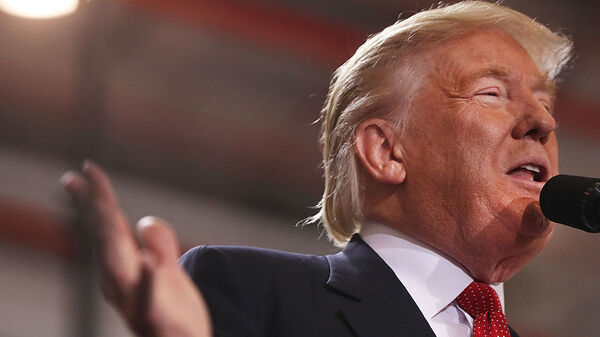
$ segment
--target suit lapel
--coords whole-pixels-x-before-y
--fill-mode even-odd
[[[512,337],[518,337],[520,336],[516,333],[517,332],[513,330],[512,327],[511,328],[509,324],[509,328],[511,336]]]
[[[356,334],[360,337],[396,337],[400,336],[423,337],[435,337],[434,333],[405,288],[397,278],[393,272],[380,257],[356,234],[343,251],[335,255],[327,256],[330,268],[330,275],[326,286],[340,293],[353,299],[352,304],[339,308],[340,312]]]

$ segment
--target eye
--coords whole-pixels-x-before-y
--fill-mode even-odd
[[[552,113],[554,112],[552,110],[548,103],[544,102],[540,102],[547,112]]]
[[[475,101],[488,106],[493,107],[499,106],[501,104],[508,98],[508,88],[505,80],[492,76],[482,76],[473,81],[469,87],[470,97]]]
[[[552,114],[554,113],[553,108],[553,104],[552,106],[551,99],[547,96],[549,95],[538,95],[537,99],[541,106],[542,105],[543,106],[545,110]]]
[[[483,96],[500,97],[501,93],[500,89],[498,88],[492,87],[494,88],[487,88],[479,91],[474,95],[479,96]]]
[[[485,92],[480,94],[480,95],[484,95],[489,96],[499,97],[499,93],[497,92],[489,91],[491,92]]]
[[[476,91],[474,95],[474,99],[484,104],[488,104],[495,105],[501,104],[506,95],[504,91],[500,88],[496,86],[492,87],[487,87],[483,89]]]
[[[541,99],[537,101],[541,102],[540,103],[549,113],[553,113],[553,109],[551,103],[548,101],[544,99]]]

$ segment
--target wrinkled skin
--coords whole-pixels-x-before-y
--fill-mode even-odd
[[[544,218],[539,207],[539,195],[543,182],[532,181],[533,176],[524,170],[510,171],[516,165],[532,161],[546,168],[544,180],[558,173],[557,158],[557,143],[554,132],[557,123],[551,113],[554,95],[553,87],[540,72],[525,50],[509,35],[496,29],[490,28],[471,32],[460,38],[445,41],[426,51],[419,65],[429,73],[414,101],[408,128],[399,140],[406,177],[394,195],[398,212],[388,212],[383,217],[385,221],[438,249],[458,261],[476,279],[486,282],[502,282],[509,278],[546,245],[554,226]]]

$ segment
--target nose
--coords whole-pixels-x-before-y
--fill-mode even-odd
[[[518,139],[529,138],[544,144],[548,141],[550,134],[555,130],[557,125],[556,120],[552,114],[539,102],[536,99],[535,101],[524,105],[523,112],[519,117],[513,129],[512,134],[513,138]]]

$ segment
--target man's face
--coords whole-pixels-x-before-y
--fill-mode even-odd
[[[557,142],[553,131],[557,125],[552,114],[553,88],[544,78],[525,50],[509,35],[499,30],[489,28],[476,31],[459,38],[443,42],[427,50],[421,64],[428,74],[422,87],[415,96],[409,126],[401,138],[407,175],[402,188],[406,190],[402,202],[405,215],[413,225],[411,234],[441,250],[458,261],[477,279],[489,282],[505,281],[515,273],[544,246],[550,237],[553,227],[543,216],[539,208],[539,193],[545,180],[557,173]]]

